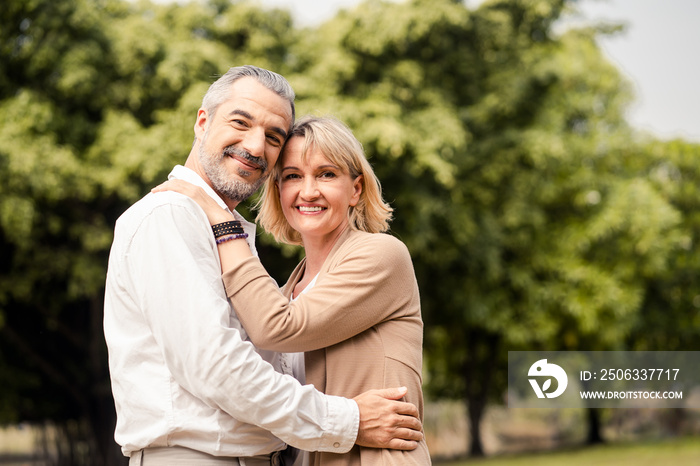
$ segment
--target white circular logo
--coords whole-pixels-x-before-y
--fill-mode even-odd
[[[551,363],[547,363],[547,359],[541,359],[533,364],[528,371],[528,376],[549,377],[543,383],[541,387],[536,379],[530,378],[529,381],[538,398],[555,398],[561,395],[566,389],[568,382],[568,378],[566,373],[560,366]],[[552,378],[556,379],[557,383],[556,391],[548,392],[551,387]]]

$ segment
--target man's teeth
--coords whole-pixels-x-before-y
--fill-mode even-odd
[[[298,209],[302,212],[317,212],[323,210],[323,208],[318,206],[311,207],[305,206],[299,206]]]

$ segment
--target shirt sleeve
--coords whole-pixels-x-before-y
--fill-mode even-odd
[[[336,254],[329,269],[316,283],[314,287],[291,302],[270,284],[267,273],[257,258],[249,258],[239,267],[224,274],[223,278],[226,290],[246,331],[253,342],[259,347],[279,351],[310,351],[330,346],[350,338],[383,321],[401,317],[398,313],[405,312],[407,302],[415,297],[416,283],[410,256],[405,245],[395,238],[384,233],[362,236],[362,241],[343,244],[342,251]]]
[[[359,411],[356,402],[343,398],[324,395],[310,386],[303,386],[291,376],[280,374],[257,353],[251,343],[243,340],[231,317],[231,309],[221,283],[220,267],[215,243],[204,214],[190,200],[180,196],[177,201],[159,205],[143,220],[125,253],[125,259],[139,305],[175,381],[209,406],[222,410],[240,421],[256,425],[270,431],[285,442],[302,449],[316,451],[347,452],[354,444],[359,424]],[[144,256],[158,260],[143,260]]]

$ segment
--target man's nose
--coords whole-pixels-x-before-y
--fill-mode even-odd
[[[242,144],[243,149],[249,152],[252,156],[264,159],[266,137],[264,132],[262,129],[252,128],[246,132]]]

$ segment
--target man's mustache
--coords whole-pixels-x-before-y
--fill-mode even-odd
[[[263,173],[267,172],[268,164],[264,159],[257,157],[251,155],[248,151],[232,146],[227,146],[223,151],[224,156],[236,156],[241,158],[259,167]]]

